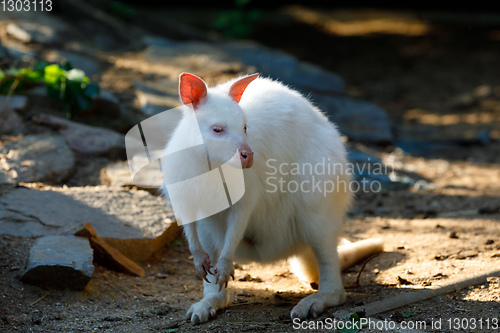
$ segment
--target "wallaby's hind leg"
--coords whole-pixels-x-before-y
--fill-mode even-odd
[[[311,243],[312,252],[315,256],[319,272],[319,288],[318,292],[308,296],[300,301],[293,309],[291,313],[292,319],[296,318],[305,319],[309,316],[315,318],[321,314],[328,307],[339,305],[345,302],[346,296],[341,277],[341,273],[337,251],[337,241],[335,233],[332,234],[333,237],[326,237],[319,232]]]
[[[299,280],[308,284],[314,283],[319,284],[319,270],[315,255],[311,247],[305,247],[302,251],[290,259],[290,263],[291,271],[297,276]]]

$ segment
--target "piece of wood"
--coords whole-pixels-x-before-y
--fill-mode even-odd
[[[488,277],[500,275],[500,269],[499,268],[480,273],[473,276],[449,281],[449,282],[434,286],[430,288],[416,290],[375,302],[354,308],[351,309],[352,313],[359,311],[365,311],[367,316],[373,315],[391,310],[403,306],[445,294],[479,284],[487,282]]]
[[[94,261],[101,265],[114,270],[135,276],[144,277],[145,275],[144,269],[136,263],[124,255],[97,235],[97,233],[93,227],[86,221],[82,230],[76,231],[75,235],[88,238],[90,242],[90,245],[94,251]]]
[[[479,273],[469,277],[459,279],[455,279],[431,288],[422,289],[409,292],[382,300],[374,302],[361,306],[356,307],[346,310],[340,310],[334,313],[333,316],[339,319],[344,319],[353,313],[360,312],[365,312],[366,316],[371,316],[398,308],[404,306],[434,297],[446,294],[451,292],[460,290],[475,285],[487,282],[488,277],[496,276],[500,276],[500,269],[496,268],[485,272]],[[406,330],[401,328],[397,324],[395,332],[423,332],[419,330]],[[376,322],[380,321],[379,319],[369,318],[371,321]]]
[[[94,250],[94,260],[98,263],[102,265],[111,269],[129,274],[135,276],[144,277],[145,273],[144,269],[134,262],[122,254],[117,250],[103,240],[99,237],[94,237],[94,236],[90,238],[90,242],[91,246]]]

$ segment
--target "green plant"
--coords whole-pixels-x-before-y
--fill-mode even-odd
[[[248,5],[252,0],[234,0],[235,9],[221,12],[213,23],[213,27],[217,30],[221,31],[225,36],[235,38],[248,38],[253,33],[256,20],[260,17],[260,11],[255,9],[248,9]]]
[[[62,100],[66,109],[66,116],[69,118],[73,109],[80,110],[88,110],[91,108],[93,98],[99,94],[99,87],[97,83],[92,83],[89,78],[85,76],[85,72],[80,69],[71,68],[67,70],[56,63],[45,67],[44,70],[44,79],[47,90],[48,97]]]
[[[32,68],[9,69],[5,71],[0,71],[0,94],[12,94],[16,91],[26,90],[43,81],[47,89],[47,96],[51,98],[58,99],[62,101],[65,107],[66,113],[66,117],[70,118],[73,110],[90,110],[93,98],[99,94],[99,85],[90,81],[90,80],[81,69],[72,68],[71,64],[67,63],[65,65],[53,64],[49,64],[46,62],[39,62]]]
[[[18,69],[12,68],[5,71],[0,70],[0,94],[5,94],[3,95],[12,94],[16,90],[22,90],[27,89],[40,82],[43,78],[43,66],[41,70],[35,66],[35,68],[22,68]]]
[[[356,333],[360,331],[362,326],[361,323],[361,318],[359,314],[357,313],[353,313],[348,317],[346,318],[346,322],[349,324],[344,327],[340,328],[336,328],[335,331],[341,333]]]
[[[108,5],[108,9],[111,15],[119,19],[126,21],[130,20],[134,18],[136,14],[135,8],[131,6],[123,3],[119,1],[111,1]]]

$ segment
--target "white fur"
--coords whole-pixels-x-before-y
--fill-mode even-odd
[[[228,96],[229,87],[238,79],[208,89],[207,98],[194,110],[186,106],[183,117],[166,149],[167,154],[200,142],[201,138],[205,140],[225,140],[236,145],[247,142],[254,152],[253,167],[244,170],[245,192],[243,198],[228,209],[209,218],[185,225],[185,231],[197,270],[204,278],[204,298],[189,309],[188,317],[194,324],[206,322],[219,309],[228,305],[229,295],[225,286],[233,272],[233,261],[256,261],[265,263],[293,257],[297,267],[302,269],[301,278],[319,281],[319,291],[303,299],[292,311],[292,317],[304,318],[318,315],[327,307],[345,302],[345,293],[341,279],[339,262],[337,254],[337,241],[341,228],[341,222],[352,196],[348,187],[327,194],[310,191],[293,193],[269,192],[272,188],[266,181],[269,171],[268,160],[275,160],[274,165],[298,163],[336,163],[344,166],[347,162],[345,149],[340,134],[321,112],[299,93],[275,81],[265,78],[257,78],[247,86],[239,104]],[[339,168],[336,174],[315,175],[316,180],[350,182],[350,177]],[[211,125],[220,123],[227,125],[228,133],[222,137],[214,137],[210,131]],[[287,181],[302,182],[311,180],[311,173],[282,176]],[[196,163],[180,161],[175,170],[204,170]],[[197,188],[186,188],[186,198]],[[206,161],[206,156],[199,155],[200,166]],[[247,136],[243,129],[246,122],[248,126]],[[193,119],[195,114],[200,130]],[[163,169],[169,169],[168,165],[162,165]],[[210,271],[210,265],[214,265],[214,271]]]

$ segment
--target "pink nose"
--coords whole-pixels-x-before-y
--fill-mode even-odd
[[[242,168],[250,168],[253,164],[253,156],[254,154],[252,150],[250,149],[244,149],[240,151],[240,157]]]

